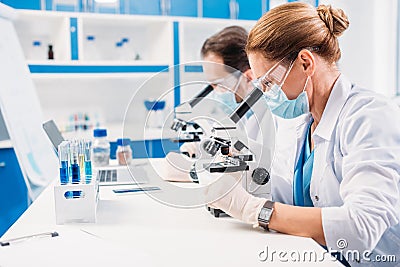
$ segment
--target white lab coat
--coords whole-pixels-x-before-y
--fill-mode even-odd
[[[256,120],[254,116],[250,117],[246,125],[249,137],[257,142],[263,142],[259,128],[264,127],[263,131],[268,131],[275,130],[275,141],[274,156],[270,172],[271,178],[271,194],[274,200],[282,203],[293,204],[292,186],[294,173],[294,165],[296,153],[296,140],[297,126],[304,121],[304,116],[301,118],[292,119],[288,120],[272,115],[275,123],[275,129],[265,129],[268,125],[262,125]]]
[[[382,266],[381,262],[373,262],[376,255],[396,255],[397,262],[387,263],[383,266],[400,266],[400,195],[400,111],[398,107],[382,96],[352,85],[342,74],[335,83],[322,117],[312,136],[314,143],[314,162],[310,188],[310,193],[314,206],[322,208],[322,221],[327,247],[334,250],[343,251],[345,256],[353,250],[359,250],[361,257],[361,262],[348,261],[353,266],[360,264],[364,266]],[[292,204],[292,187],[294,167],[306,136],[306,131],[311,119],[309,115],[291,121],[293,125],[286,130],[278,127],[277,134],[284,132],[286,136],[277,140],[276,152],[271,175],[273,200]],[[362,258],[363,252],[372,251],[370,263]],[[339,239],[345,239],[347,244],[346,249],[336,246]],[[295,137],[295,145],[291,140],[287,139],[286,147],[281,146],[290,135]],[[288,165],[291,171],[285,170]]]

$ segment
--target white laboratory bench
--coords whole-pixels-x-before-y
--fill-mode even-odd
[[[343,266],[326,254],[323,262],[294,261],[290,260],[290,253],[316,252],[320,260],[325,251],[313,239],[268,232],[261,229],[254,229],[250,226],[230,217],[214,218],[205,208],[189,209],[181,209],[161,204],[145,194],[129,194],[110,197],[113,187],[103,186],[100,190],[100,198],[97,208],[97,221],[93,224],[78,224],[56,225],[54,203],[53,187],[51,184],[5,234],[2,239],[13,238],[30,234],[52,231],[83,230],[108,242],[117,243],[132,252],[126,260],[134,266],[228,266],[261,266],[269,264],[273,266],[292,264],[299,266]],[[259,255],[267,246],[269,252],[276,251],[273,262],[267,261],[260,261]],[[132,261],[132,259],[139,259],[138,254],[142,252],[151,255],[151,262]],[[30,266],[41,266],[40,257],[26,259]],[[78,241],[74,246],[74,250],[82,250],[91,248],[81,248]],[[278,259],[278,253],[286,253],[286,257],[281,254],[282,260]],[[80,266],[79,262],[74,260],[74,266]],[[73,259],[73,254],[68,253],[69,259]],[[24,255],[24,251],[20,251],[20,255]]]
[[[0,141],[0,149],[11,148],[13,147],[12,144],[11,140],[2,140],[4,141]]]

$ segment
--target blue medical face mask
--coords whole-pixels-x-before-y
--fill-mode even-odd
[[[301,115],[309,113],[309,106],[308,97],[305,91],[309,78],[308,76],[304,86],[303,90],[296,99],[289,100],[286,95],[282,89],[282,86],[286,79],[293,66],[294,61],[291,62],[288,67],[285,67],[282,60],[275,65],[264,75],[260,78],[253,82],[256,87],[264,91],[264,95],[270,108],[272,113],[276,115],[285,119],[290,119],[295,118]]]
[[[236,108],[239,104],[240,103],[237,103],[235,98],[235,94],[230,91],[223,92],[219,92],[215,91],[214,94],[214,99],[219,105],[226,114],[231,114]]]
[[[264,93],[264,95],[270,108],[272,113],[276,115],[285,119],[291,119],[309,113],[309,105],[307,93],[303,90],[296,99],[290,100],[287,97],[280,86],[274,84],[270,90]],[[309,78],[308,76],[306,83],[307,84]]]
[[[230,90],[226,89],[226,91],[222,92],[215,90],[214,91],[214,95],[213,99],[220,104],[221,109],[227,114],[231,114],[237,107],[240,104],[236,102],[235,94],[240,84],[242,77],[241,73],[237,72],[238,74],[234,73],[235,76],[240,75],[236,83],[232,89]],[[227,86],[223,85],[221,86],[225,87]]]

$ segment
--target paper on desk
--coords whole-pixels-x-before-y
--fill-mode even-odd
[[[100,238],[80,230],[66,230],[58,231],[59,237],[48,237],[24,241],[25,242],[11,244],[10,246],[0,247],[0,267],[33,266],[57,266],[59,267],[84,266],[156,266],[152,262],[150,255],[138,249],[130,250],[114,242],[108,242]]]
[[[160,177],[166,181],[177,182],[193,182],[189,175],[189,172],[194,162],[194,160],[180,153],[170,152],[165,158],[161,158],[153,159],[150,162],[153,169],[157,172]]]

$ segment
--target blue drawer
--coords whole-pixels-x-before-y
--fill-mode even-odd
[[[7,148],[5,149],[0,149],[0,236],[2,236],[6,231],[20,216],[28,207],[28,197],[26,185],[15,154],[13,148]]]

